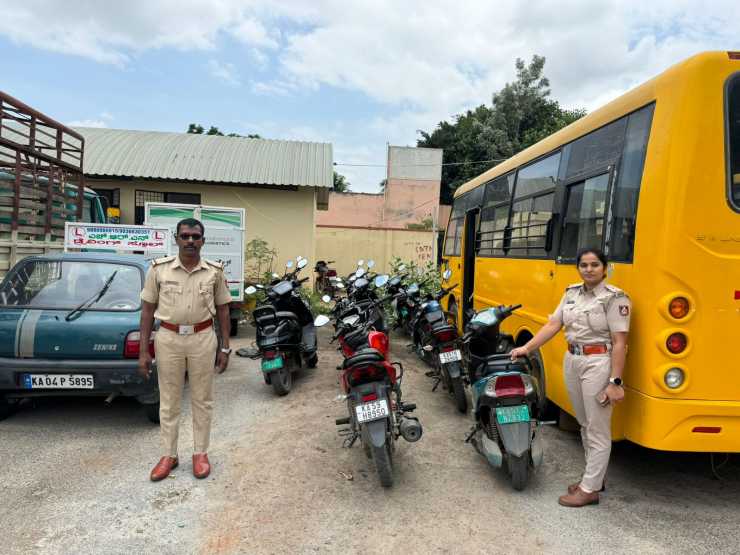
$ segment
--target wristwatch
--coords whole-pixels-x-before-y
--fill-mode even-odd
[[[612,377],[609,379],[609,383],[621,387],[623,383],[622,379],[619,377]]]
[[[232,349],[230,348],[221,348],[220,351],[222,353],[229,355],[232,353]]]

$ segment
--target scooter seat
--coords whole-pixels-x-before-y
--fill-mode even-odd
[[[438,332],[447,331],[456,331],[456,328],[445,321],[441,321],[437,323],[435,323],[432,327],[432,331],[436,333]]]
[[[345,368],[367,364],[382,362],[384,359],[383,355],[376,349],[368,347],[360,350],[352,356],[344,360],[343,367]]]
[[[280,311],[276,312],[276,314],[277,319],[289,319],[293,320],[298,321],[298,317],[295,313],[288,311]]]

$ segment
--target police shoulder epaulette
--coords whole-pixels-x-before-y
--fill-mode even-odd
[[[177,257],[175,256],[165,256],[167,257],[156,258],[151,261],[152,265],[153,266],[157,266],[157,265],[172,261]]]
[[[572,284],[566,287],[566,290],[581,288],[583,286],[583,282],[579,282],[581,283]]]
[[[212,266],[219,270],[223,270],[224,266],[223,263],[213,261],[205,259],[204,260],[205,262],[211,266]]]
[[[605,284],[605,288],[609,291],[615,294],[615,297],[622,297],[626,296],[626,295],[623,290],[622,290],[615,286],[609,284]]]

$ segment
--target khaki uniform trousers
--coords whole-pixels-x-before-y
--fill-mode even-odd
[[[206,453],[209,446],[213,401],[214,366],[218,341],[212,326],[207,329],[192,335],[180,335],[168,329],[160,328],[155,335],[155,348],[160,397],[160,433],[165,456],[177,457],[177,450],[182,398],[186,371],[187,371],[191,396],[193,427],[194,453]]]
[[[589,493],[601,490],[608,465],[611,448],[611,422],[612,408],[611,403],[605,407],[596,400],[608,385],[611,372],[611,355],[576,355],[566,352],[564,363],[566,385],[581,431],[582,443],[584,448],[586,464],[581,483],[581,489]]]

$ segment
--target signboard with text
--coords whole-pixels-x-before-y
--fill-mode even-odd
[[[148,254],[167,254],[170,237],[170,230],[166,227],[87,223],[67,222],[65,226],[65,250],[74,249],[115,251],[138,252],[144,252]]]

